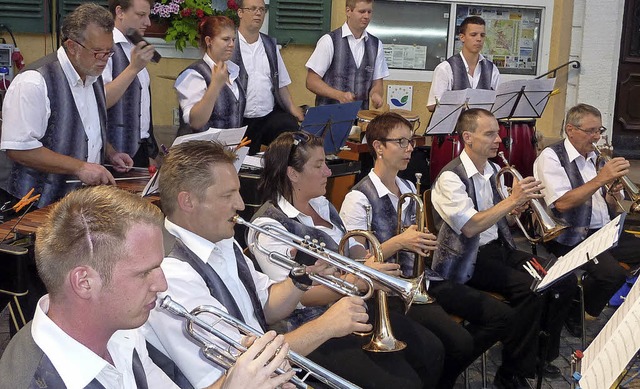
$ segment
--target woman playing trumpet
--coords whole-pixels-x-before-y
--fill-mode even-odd
[[[375,162],[373,170],[348,193],[342,205],[340,214],[348,230],[367,229],[368,216],[365,208],[370,207],[372,230],[381,243],[385,259],[392,260],[398,252],[403,276],[411,276],[416,255],[425,256],[436,247],[436,236],[428,231],[422,231],[415,225],[417,208],[408,197],[403,205],[402,221],[410,227],[398,235],[397,216],[399,200],[403,194],[417,192],[413,183],[398,177],[399,171],[406,169],[413,151],[412,126],[407,120],[395,113],[385,113],[373,119],[367,128],[366,139]],[[507,305],[475,289],[445,280],[436,273],[427,268],[426,275],[429,295],[436,298],[436,303],[420,305],[414,304],[410,309],[409,316],[436,334],[445,346],[445,361],[442,375],[438,387],[446,388],[454,386],[457,377],[470,363],[499,339],[505,331],[511,311]],[[456,323],[449,314],[459,316],[471,324],[468,329]],[[390,299],[391,306],[401,308],[397,301]]]
[[[324,196],[327,180],[331,173],[326,164],[322,140],[305,132],[281,134],[269,147],[264,156],[264,169],[259,188],[266,202],[257,213],[254,223],[260,226],[278,226],[300,236],[308,235],[326,244],[328,249],[337,251],[338,243],[346,231],[335,209]],[[408,345],[405,353],[368,353],[360,349],[370,338],[350,335],[332,339],[309,355],[310,359],[363,387],[370,388],[391,388],[395,387],[432,388],[438,380],[442,362],[442,346],[439,340],[428,331],[400,315],[393,314],[391,319],[393,328],[398,338],[404,340]],[[286,322],[290,329],[307,322],[312,317],[323,310],[325,305],[338,300],[341,296],[323,286],[314,286],[303,295],[298,311]],[[248,241],[250,247],[257,243],[271,251],[287,254],[290,248],[268,236],[250,231]],[[288,271],[271,264],[264,254],[254,249],[254,255],[265,273],[276,281],[288,277]],[[398,275],[398,266],[394,264],[380,264],[379,269],[394,275]],[[357,296],[348,298],[361,300]]]
[[[199,24],[200,46],[205,53],[202,59],[195,62],[185,69],[178,77],[174,86],[178,94],[181,112],[181,125],[178,131],[178,135],[205,131],[211,127],[220,128],[232,128],[241,126],[245,107],[245,93],[237,80],[239,73],[239,67],[230,60],[235,43],[235,26],[232,20],[223,16],[211,16],[206,18]]]

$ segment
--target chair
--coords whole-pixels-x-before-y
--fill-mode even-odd
[[[29,259],[28,256],[29,252],[28,248],[0,243],[0,266],[3,270],[0,274],[0,294],[5,296],[0,301],[8,300],[8,305],[10,317],[17,331],[27,323],[23,309],[18,298],[26,296],[29,292],[27,285],[27,268]]]

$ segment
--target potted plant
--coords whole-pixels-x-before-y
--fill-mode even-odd
[[[198,26],[201,21],[208,16],[215,16],[219,15],[226,16],[233,20],[237,27],[239,22],[237,14],[238,7],[235,0],[228,0],[226,9],[222,10],[212,9],[212,0],[158,0],[154,5],[151,11],[153,21],[160,24],[166,24],[168,27],[166,31],[165,39],[167,42],[174,41],[176,49],[182,51],[188,44],[194,47],[198,48]]]

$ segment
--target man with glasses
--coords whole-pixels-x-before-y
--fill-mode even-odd
[[[375,108],[380,108],[383,103],[383,79],[390,74],[384,57],[382,41],[365,31],[371,19],[373,4],[373,0],[346,0],[346,14],[347,20],[343,26],[320,38],[313,53],[305,66],[308,70],[306,82],[307,89],[316,94],[316,106],[357,101],[363,100],[362,109],[369,109],[369,99]]]
[[[240,67],[239,81],[246,93],[246,105],[243,124],[248,126],[246,134],[251,141],[249,153],[254,154],[259,151],[262,144],[269,145],[281,132],[294,131],[299,129],[298,121],[305,119],[301,108],[295,105],[287,86],[292,83],[277,46],[275,39],[260,32],[267,11],[267,7],[263,0],[239,0],[238,14],[240,22],[234,52],[231,60]]]
[[[126,171],[133,163],[128,155],[116,151],[106,140],[106,111],[104,87],[100,76],[113,52],[112,32],[114,25],[113,19],[107,10],[94,4],[83,4],[65,17],[62,27],[62,47],[31,65],[16,77],[7,92],[3,107],[3,120],[0,148],[6,151],[7,157],[0,163],[0,168],[7,176],[0,186],[11,195],[20,198],[34,188],[41,196],[36,206],[43,207],[59,199],[79,185],[65,183],[70,179],[78,179],[86,185],[115,184],[113,176],[101,163],[108,159],[117,171]]]
[[[514,223],[513,217],[525,210],[531,200],[544,197],[540,192],[544,187],[531,176],[513,183],[511,194],[502,200],[498,193],[496,175],[500,168],[488,159],[496,156],[500,142],[498,122],[490,112],[483,109],[469,109],[462,113],[455,129],[466,145],[460,155],[444,167],[433,185],[432,200],[435,216],[440,218],[438,237],[438,246],[434,252],[432,268],[445,278],[484,291],[498,293],[504,297],[515,310],[510,335],[520,334],[521,347],[503,348],[502,366],[498,370],[495,377],[495,385],[499,388],[515,388],[528,387],[525,378],[534,376],[538,358],[542,364],[543,374],[552,375],[558,369],[550,363],[559,355],[559,340],[563,322],[568,312],[569,304],[576,288],[576,278],[568,277],[559,281],[541,295],[530,290],[536,275],[524,270],[533,260],[531,254],[517,250],[508,225]],[[547,349],[539,348],[538,335],[541,330],[548,334]],[[541,258],[535,258],[543,267],[547,262]]]
[[[109,8],[114,18],[115,26],[113,31],[114,49],[115,55],[108,61],[102,76],[105,85],[108,111],[108,127],[107,136],[110,143],[118,150],[126,153],[132,157],[135,166],[145,167],[156,164],[155,159],[158,154],[158,146],[153,134],[151,111],[150,77],[146,67],[154,54],[155,48],[145,42],[139,42],[136,46],[124,35],[128,29],[136,29],[142,36],[150,23],[149,17],[154,0],[109,0]]]
[[[534,163],[534,176],[543,183],[545,199],[555,214],[571,225],[570,229],[546,245],[555,256],[564,255],[586,238],[605,225],[617,211],[617,201],[623,198],[622,188],[620,184],[614,184],[610,191],[605,187],[613,184],[619,178],[629,173],[630,163],[622,157],[613,158],[602,166],[596,167],[597,156],[594,150],[594,145],[606,130],[602,125],[601,113],[597,108],[586,104],[578,104],[570,109],[566,115],[565,126],[566,139],[544,149]],[[622,286],[626,278],[626,270],[618,261],[633,267],[640,264],[639,240],[628,233],[622,232],[617,246],[585,264],[582,268],[588,273],[583,281],[586,318],[595,318],[600,314],[613,294]],[[574,336],[581,336],[580,316],[582,311],[576,303],[567,321],[567,327]]]

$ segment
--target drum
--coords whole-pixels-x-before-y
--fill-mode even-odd
[[[382,113],[384,113],[382,111],[370,110],[360,110],[357,115],[358,126],[361,128],[362,132],[365,132],[369,122]]]
[[[393,109],[389,112],[393,112],[398,114],[407,120],[412,124],[412,132],[415,132],[414,133],[419,129],[420,125],[420,115],[412,111],[401,109]]]
[[[446,165],[460,154],[464,148],[464,144],[459,135],[454,134],[452,135],[437,135],[433,136],[430,154],[430,177],[432,184],[440,172]]]
[[[520,172],[523,177],[533,176],[533,164],[537,156],[537,142],[535,126],[535,119],[512,119],[510,120],[499,120],[499,127],[500,130],[499,135],[502,140],[499,150],[504,152],[505,157],[514,168]],[[492,161],[502,166],[503,164],[499,157],[495,157]]]

